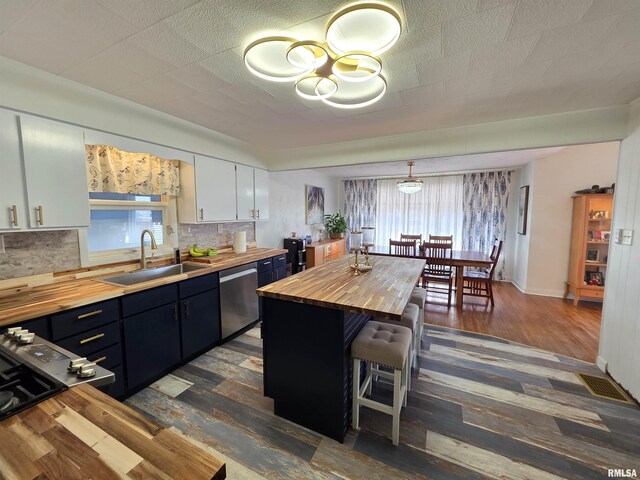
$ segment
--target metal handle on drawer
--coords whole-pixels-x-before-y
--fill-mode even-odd
[[[204,209],[202,208],[199,209],[200,216],[200,220],[203,220],[204,212],[203,214]]]
[[[285,257],[281,257],[276,260],[281,261],[285,260]]]
[[[105,334],[103,333],[101,333],[94,336],[84,339],[79,342],[81,344],[85,344],[99,339],[105,336]]]
[[[42,205],[39,205],[36,209],[36,220],[39,225],[43,225],[43,209]]]
[[[97,364],[106,360],[107,358],[107,356],[103,356],[97,359],[92,361],[93,363]]]
[[[11,213],[11,221],[12,225],[16,227],[18,226],[17,207],[16,205],[12,205],[10,209]]]
[[[101,310],[98,310],[84,314],[77,316],[77,319],[83,319],[97,315],[101,314],[104,311],[100,309]]]
[[[267,262],[263,262],[263,265],[268,265],[272,262],[269,261],[265,261]]]

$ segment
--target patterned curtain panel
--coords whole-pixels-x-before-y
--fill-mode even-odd
[[[344,186],[345,196],[344,213],[345,219],[349,229],[355,231],[363,227],[375,227],[377,208],[377,181],[373,179],[365,179],[363,180],[344,180]]]
[[[134,153],[123,151],[111,146],[103,145],[86,145],[87,177],[89,192],[102,192],[147,195],[179,195],[179,160],[165,160],[146,153]]]
[[[464,189],[463,202],[463,250],[477,250],[489,252],[495,238],[505,241],[506,231],[507,213],[511,176],[512,171],[506,172],[486,172],[465,174],[463,180]],[[505,250],[504,243],[502,251],[495,273],[495,279],[504,280]]]

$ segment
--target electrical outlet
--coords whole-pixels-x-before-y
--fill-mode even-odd
[[[633,234],[633,230],[629,229],[621,229],[620,232],[620,243],[623,245],[632,245]]]

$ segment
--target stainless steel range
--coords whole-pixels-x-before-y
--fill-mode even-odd
[[[87,383],[102,389],[107,389],[115,380],[114,374],[107,370],[20,328],[10,328],[0,340],[0,420],[27,408],[68,388],[81,383]]]

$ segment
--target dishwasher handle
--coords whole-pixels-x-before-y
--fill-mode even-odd
[[[225,283],[241,277],[253,274],[257,274],[257,269],[253,268],[246,270],[226,276],[221,276],[220,279],[220,284]]]

